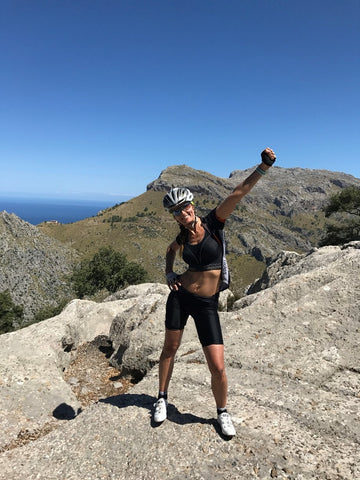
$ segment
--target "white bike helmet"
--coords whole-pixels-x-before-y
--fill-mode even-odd
[[[182,204],[186,202],[191,202],[193,199],[193,195],[189,189],[182,187],[175,187],[170,190],[165,196],[163,200],[163,204],[165,209],[171,210],[175,207]]]

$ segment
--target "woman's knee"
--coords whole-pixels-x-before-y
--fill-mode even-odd
[[[164,357],[170,357],[175,356],[176,353],[181,343],[182,334],[183,330],[177,331],[166,330],[165,339],[163,348],[161,356]]]
[[[175,356],[176,353],[180,345],[181,344],[170,343],[172,344],[164,344],[161,355],[161,357],[166,358]]]
[[[226,374],[224,365],[212,365],[210,369],[211,374],[213,378],[221,381],[222,380],[225,378],[226,378]]]
[[[206,357],[209,369],[213,377],[221,379],[226,376],[225,370],[224,357],[224,348],[222,344],[217,345],[209,345],[203,349]]]

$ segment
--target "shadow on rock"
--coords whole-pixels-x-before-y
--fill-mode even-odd
[[[131,406],[137,406],[141,408],[145,408],[149,410],[152,410],[153,405],[156,400],[154,397],[146,394],[123,394],[121,395],[117,395],[102,399],[99,400],[99,403],[105,403],[110,404],[119,408],[125,408]]]
[[[131,406],[137,406],[140,408],[144,408],[148,409],[151,415],[151,426],[155,428],[160,426],[162,424],[153,421],[152,414],[156,400],[156,397],[145,394],[124,394],[122,395],[114,396],[99,400],[99,403],[107,403],[120,408],[125,408]],[[182,413],[172,404],[168,404],[168,415],[167,420],[180,425],[193,424],[197,423],[213,425],[218,432],[217,423],[213,418],[208,419],[194,415],[190,413]]]
[[[211,419],[206,419],[202,417],[197,416],[190,413],[181,413],[174,405],[170,404],[168,406],[168,420],[180,425],[193,424],[197,423],[204,424],[214,424],[214,419],[210,418]]]
[[[168,416],[167,420],[180,425],[193,424],[199,423],[200,424],[205,424],[212,425],[217,434],[225,441],[231,440],[232,437],[226,436],[223,434],[219,425],[215,418],[210,418],[208,419],[194,415],[190,413],[181,413],[174,405],[170,404],[168,406]],[[152,419],[152,426],[156,427],[162,424],[156,424]]]
[[[65,403],[62,403],[55,408],[52,413],[54,418],[61,420],[70,420],[74,419],[77,415],[81,413],[81,408],[78,409],[77,412],[69,405]]]

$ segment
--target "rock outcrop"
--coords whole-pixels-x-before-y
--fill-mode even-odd
[[[360,241],[340,247],[323,247],[305,255],[285,253],[269,266],[267,278],[258,284],[257,291],[235,302],[232,310],[221,312],[229,383],[229,406],[238,434],[230,440],[222,436],[215,421],[215,409],[208,372],[193,324],[189,320],[177,358],[170,390],[168,419],[159,426],[152,423],[151,414],[157,391],[157,363],[163,339],[164,309],[168,290],[164,284],[147,284],[128,288],[100,304],[74,300],[60,316],[16,332],[0,336],[0,370],[2,451],[0,458],[0,478],[56,480],[111,479],[117,480],[208,479],[309,479],[346,480],[360,478],[360,376],[359,328],[360,324]],[[80,349],[80,344],[99,336],[110,335],[113,349],[110,361],[127,375],[136,373],[139,381],[126,394],[100,397],[88,407],[76,396],[74,386],[76,379],[67,377],[66,372]],[[75,412],[64,421],[54,417],[54,412],[64,403]]]

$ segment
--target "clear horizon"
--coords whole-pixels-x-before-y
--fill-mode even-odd
[[[110,202],[119,203],[134,198],[134,196],[128,195],[117,195],[95,194],[94,195],[85,193],[79,196],[63,196],[49,193],[37,194],[39,193],[16,192],[0,192],[0,200],[10,199],[15,200],[30,200],[35,202],[38,201],[54,201],[59,202],[63,201],[67,203],[70,202],[80,202],[89,203],[93,202],[95,203],[102,202],[100,203]]]
[[[38,198],[32,197],[4,197],[0,195],[0,212],[5,211],[10,214],[14,213],[18,217],[34,225],[40,224],[45,221],[50,221],[55,220],[61,223],[72,223],[95,215],[100,211],[112,207],[116,204],[121,203],[121,201],[117,201],[70,199]]]
[[[47,193],[40,194],[36,192],[32,193],[22,192],[0,192],[0,201],[9,199],[18,200],[27,200],[44,202],[42,201],[53,201],[57,203],[63,201],[67,203],[79,202],[88,203],[109,203],[113,202],[112,205],[127,201],[140,195],[146,192],[146,186],[144,191],[135,195],[93,194],[85,192],[77,196],[76,195],[70,196]],[[360,178],[350,174],[349,174],[340,170],[329,170],[335,173],[341,173],[352,176],[355,178]],[[312,170],[318,170],[307,167],[287,167],[289,168],[306,168]],[[230,172],[228,176],[218,178],[229,178]],[[152,181],[157,179],[159,177],[155,177]],[[329,169],[320,169],[324,171]],[[275,166],[280,166],[275,163]],[[279,167],[282,168],[287,168],[285,167]]]
[[[0,87],[3,94],[0,116],[0,156],[2,163],[0,190],[8,195],[51,196],[58,198],[112,199],[137,196],[169,166],[184,164],[225,179],[233,170],[244,170],[259,163],[261,149],[271,146],[278,156],[277,165],[287,168],[298,167],[343,172],[360,179],[360,166],[357,158],[360,147],[359,93],[360,75],[360,3],[355,0],[301,0],[258,0],[246,1],[198,0],[191,2],[160,0],[109,1],[75,2],[14,2],[6,0],[1,3],[1,68]]]

